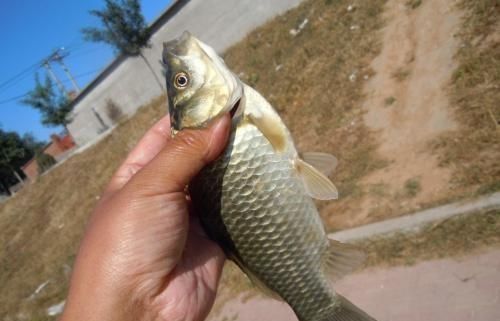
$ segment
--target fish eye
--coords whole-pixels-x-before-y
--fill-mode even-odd
[[[174,78],[174,84],[176,88],[180,89],[184,88],[188,85],[189,81],[188,75],[184,72],[179,72],[181,73],[177,73]]]

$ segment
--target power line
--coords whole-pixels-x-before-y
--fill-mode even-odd
[[[35,63],[24,69],[17,74],[4,81],[0,85],[0,93],[4,92],[9,89],[16,85],[30,76],[30,75],[41,67],[46,58]],[[80,41],[75,44],[75,40],[64,49],[69,53],[67,54],[77,51],[78,53],[67,58],[71,59],[79,57],[98,51],[105,49],[105,47],[90,48],[82,52],[78,52],[79,51],[85,48],[86,42]]]
[[[0,90],[3,89],[2,91],[6,91],[4,90],[13,86],[11,85],[18,83],[19,81],[24,79],[30,74],[39,68],[42,61],[40,61],[28,67],[14,76],[12,77],[0,84]]]
[[[0,105],[3,104],[5,104],[19,99],[28,95],[30,93],[28,92],[23,94],[22,94],[0,101]],[[96,72],[102,69],[103,68],[98,68],[75,76],[74,78],[77,79],[88,75]],[[62,81],[62,83],[66,83],[71,81],[68,79],[69,80]]]
[[[10,102],[15,101],[28,95],[30,93],[24,93],[24,94],[9,98],[9,99],[4,100],[0,101],[0,105],[3,104],[9,103]]]

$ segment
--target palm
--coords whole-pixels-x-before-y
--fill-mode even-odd
[[[182,258],[168,278],[167,285],[158,297],[158,305],[161,309],[160,315],[165,317],[161,320],[167,320],[167,315],[169,321],[191,321],[204,320],[214,302],[218,282],[221,272],[222,262],[224,259],[224,254],[220,248],[214,243],[198,233],[191,229]]]

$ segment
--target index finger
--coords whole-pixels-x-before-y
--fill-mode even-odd
[[[171,136],[170,127],[170,117],[167,115],[162,118],[147,132],[129,154],[126,159],[118,169],[111,179],[103,194],[104,196],[112,194],[121,189],[131,178],[136,173],[153,159],[165,146]]]

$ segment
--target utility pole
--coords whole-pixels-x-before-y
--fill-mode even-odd
[[[69,53],[65,52],[63,54],[64,47],[62,47],[54,52],[51,57],[51,60],[59,63],[64,71],[71,82],[76,92],[79,93],[80,89],[69,69],[65,64],[63,60],[63,59],[69,55]]]
[[[42,66],[46,68],[48,72],[51,77],[56,83],[59,89],[63,94],[67,95],[67,92],[61,81],[60,81],[56,75],[53,71],[50,65],[50,56],[49,58],[44,60],[42,64]]]
[[[79,93],[80,89],[69,69],[64,62],[63,59],[70,54],[67,52],[63,52],[65,48],[61,47],[48,56],[42,63],[42,66],[46,68],[48,72],[51,77],[56,83],[59,89],[64,95],[68,96],[68,93],[64,86],[52,69],[51,64],[52,62],[56,62],[60,64],[66,75],[69,79],[71,81],[72,85],[77,93]]]

